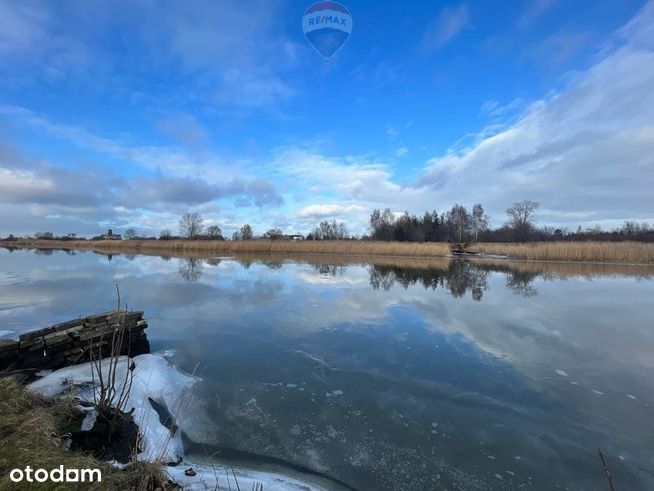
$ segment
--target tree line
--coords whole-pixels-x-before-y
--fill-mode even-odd
[[[257,236],[250,224],[243,224],[230,238],[235,241],[259,239],[276,240],[353,240],[357,239],[379,241],[422,242],[446,242],[465,244],[478,241],[487,242],[514,242],[559,240],[568,241],[622,241],[626,240],[654,242],[654,228],[646,222],[625,221],[622,226],[610,231],[605,231],[598,227],[583,229],[580,225],[575,231],[545,226],[538,227],[533,216],[540,206],[536,201],[526,200],[515,203],[507,209],[505,222],[497,228],[490,228],[490,218],[480,203],[475,203],[470,210],[458,203],[446,212],[428,211],[420,216],[406,212],[399,214],[393,213],[390,208],[374,210],[370,213],[367,233],[360,237],[351,235],[346,224],[342,221],[324,220],[312,229],[306,236],[285,234],[280,228],[271,228]],[[225,240],[221,228],[214,224],[205,226],[203,217],[198,212],[187,212],[180,218],[176,235],[169,229],[161,230],[158,240]],[[86,240],[73,233],[61,236],[48,232],[38,232],[33,237],[43,240]],[[127,228],[122,236],[129,240],[155,240],[158,238],[140,236],[134,228]],[[109,229],[108,233],[92,238],[96,240],[123,238]],[[12,234],[2,241],[18,240]]]
[[[470,212],[464,205],[456,204],[447,212],[427,211],[421,216],[412,215],[407,212],[398,216],[388,208],[384,210],[374,209],[370,216],[369,223],[370,236],[366,237],[372,240],[414,242],[449,242],[463,244],[479,241],[486,242],[515,242],[560,240],[567,241],[621,241],[628,240],[650,242],[654,241],[654,228],[646,222],[625,221],[622,226],[610,231],[605,231],[598,227],[583,229],[580,225],[575,231],[547,226],[538,227],[533,216],[540,206],[538,202],[527,200],[516,202],[506,210],[506,221],[497,228],[490,228],[490,218],[479,203],[474,204]]]

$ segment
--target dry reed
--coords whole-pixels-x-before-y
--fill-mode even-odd
[[[13,242],[15,246],[48,249],[59,248],[83,250],[92,250],[105,253],[168,253],[172,255],[207,254],[313,254],[347,256],[440,258],[450,256],[450,245],[446,243],[418,243],[362,241],[294,241],[275,240],[226,241],[152,240],[97,241],[33,241]],[[536,242],[534,243],[478,243],[470,247],[471,251],[493,254],[505,255],[515,259],[543,261],[612,262],[635,263],[654,263],[654,244],[634,242]]]
[[[497,254],[506,255],[511,258],[536,261],[563,261],[586,262],[612,262],[635,263],[654,263],[654,244],[635,242],[537,242],[533,243],[484,243],[474,244],[470,250],[487,254]]]
[[[234,241],[174,240],[165,241],[153,240],[131,240],[129,241],[40,241],[16,242],[15,245],[42,248],[90,249],[102,252],[143,252],[147,251],[237,253],[282,253],[366,256],[427,257],[445,257],[450,253],[449,243],[417,243],[395,242],[355,241],[301,241],[267,240]]]

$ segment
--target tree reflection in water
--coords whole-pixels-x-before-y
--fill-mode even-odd
[[[479,264],[463,260],[457,260],[451,262],[447,268],[406,268],[383,265],[371,265],[369,269],[370,275],[370,285],[375,289],[382,289],[388,292],[396,283],[405,288],[420,283],[424,288],[433,290],[440,288],[448,290],[452,296],[457,298],[463,296],[469,291],[474,301],[481,301],[484,293],[488,288],[488,280],[491,272],[501,272],[505,274],[507,288],[514,293],[526,297],[530,297],[538,294],[533,285],[535,279],[541,277],[549,279],[550,275],[542,271],[524,271],[506,266]]]
[[[463,297],[469,290],[473,299],[477,301],[481,301],[484,291],[488,290],[488,279],[490,271],[484,270],[469,262],[456,260],[450,263],[448,267],[443,269],[429,268],[403,268],[392,266],[384,266],[374,265],[370,267],[370,283],[374,290],[381,288],[388,291],[397,283],[405,288],[418,283],[427,289],[445,288],[455,297]]]
[[[198,281],[202,275],[203,263],[204,263],[203,259],[197,258],[180,258],[179,274],[187,281]]]
[[[451,260],[446,266],[410,267],[395,265],[368,265],[369,283],[373,289],[389,291],[397,284],[405,288],[418,284],[422,285],[425,289],[444,289],[457,299],[469,293],[473,300],[481,301],[485,293],[489,288],[489,280],[491,273],[504,273],[507,289],[517,295],[531,297],[539,294],[533,283],[538,278],[548,280],[561,276],[565,276],[565,272],[550,272],[539,267],[532,269],[506,263],[487,263],[462,259]],[[187,281],[197,281],[202,277],[204,265],[217,266],[224,259],[218,258],[180,258],[179,274]],[[238,258],[237,260],[243,268],[248,269],[255,263],[272,270],[280,270],[286,262],[282,259],[255,258]],[[320,262],[318,263],[309,263],[319,274],[332,277],[343,276],[347,271],[349,265]],[[572,270],[569,274],[584,274]],[[164,261],[171,258],[163,256]]]
[[[542,275],[542,273],[525,271],[512,270],[506,274],[506,287],[514,293],[526,297],[531,297],[537,295],[537,291],[532,284],[536,278]]]
[[[342,265],[337,265],[325,263],[321,263],[314,266],[317,272],[323,275],[334,277],[338,276],[342,276],[346,270],[346,267]]]

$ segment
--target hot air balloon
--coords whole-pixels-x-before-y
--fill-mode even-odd
[[[328,61],[346,41],[350,35],[352,30],[352,16],[346,7],[336,2],[330,1],[320,1],[307,8],[304,14],[302,21],[303,32],[311,45]]]

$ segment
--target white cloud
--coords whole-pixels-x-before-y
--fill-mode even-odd
[[[164,82],[173,81],[163,92],[153,85],[148,93],[139,92],[139,96],[153,104],[159,103],[160,96],[175,104],[182,100],[190,104],[199,103],[251,109],[266,108],[295,95],[289,77],[282,77],[298,62],[301,51],[296,43],[287,38],[279,21],[284,13],[284,2],[277,0],[223,0],[218,8],[213,0],[197,0],[191,3],[173,2],[61,2],[51,3],[28,0],[22,1],[0,0],[0,73],[23,86],[42,79],[50,80],[84,73],[74,81],[96,91],[109,90],[114,97],[122,91],[127,97],[133,97],[136,87],[149,84],[154,74]],[[107,37],[120,39],[120,43],[130,47],[127,54],[109,49],[104,41]],[[135,53],[143,53],[144,59],[135,64]]]
[[[646,43],[641,29],[649,29],[654,20],[654,9],[651,2],[619,34],[623,42],[585,71],[576,73],[568,87],[532,104],[518,121],[460,151],[431,159],[418,185],[429,187],[448,202],[464,202],[481,201],[495,214],[500,214],[514,200],[527,198],[539,200],[549,212],[539,214],[543,220],[554,223],[574,223],[568,212],[590,213],[588,221],[612,219],[616,221],[635,216],[649,217],[653,215],[651,194],[654,187],[654,66],[653,40]],[[489,104],[486,109],[497,111],[495,105]]]
[[[319,218],[344,217],[354,233],[364,231],[370,209],[390,207],[394,210],[421,213],[427,209],[443,210],[458,202],[469,206],[480,201],[498,224],[503,220],[505,210],[514,200],[533,199],[541,202],[539,222],[567,226],[602,224],[610,227],[626,219],[646,220],[654,216],[652,201],[654,175],[654,37],[650,35],[654,19],[654,3],[650,3],[631,21],[619,30],[588,69],[566,75],[566,86],[532,103],[518,99],[503,106],[492,100],[483,109],[494,124],[455,144],[451,150],[428,161],[421,176],[400,181],[392,164],[367,155],[338,156],[303,147],[278,148],[255,162],[247,158],[229,157],[209,151],[196,154],[176,145],[141,145],[123,141],[128,135],[114,139],[92,133],[81,128],[56,123],[21,107],[0,106],[0,116],[105,156],[138,165],[157,177],[137,181],[145,196],[157,203],[145,211],[119,212],[120,207],[143,206],[108,190],[111,177],[95,180],[93,173],[66,174],[32,164],[19,163],[0,142],[0,166],[5,187],[0,192],[8,203],[2,207],[29,216],[32,224],[38,213],[65,216],[68,225],[75,216],[97,220],[103,209],[87,211],[89,201],[101,191],[109,193],[112,208],[104,220],[139,220],[153,228],[168,222],[179,207],[193,205],[210,213],[218,213],[213,199],[231,195],[240,203],[262,207],[255,216],[246,218],[238,206],[221,206],[220,216],[234,223],[247,220],[260,227],[279,226],[290,230],[298,219],[297,231],[304,231]],[[180,115],[181,128],[173,124],[165,130],[179,140],[196,141],[203,129]],[[66,207],[79,199],[79,213]],[[395,128],[388,126],[389,136],[397,135]],[[172,207],[167,216],[162,203]],[[60,186],[63,191],[55,194],[51,189]],[[395,156],[406,155],[400,146]],[[16,211],[20,202],[25,211]]]
[[[325,204],[314,204],[302,208],[298,213],[299,218],[318,218],[333,217],[345,214],[348,214],[356,212],[363,212],[367,211],[365,208],[359,205]]]
[[[470,18],[469,7],[465,4],[461,4],[457,6],[451,6],[443,8],[438,17],[430,22],[423,37],[423,46],[426,51],[434,51],[442,48],[457,36],[462,30],[468,26]]]
[[[33,83],[35,79],[45,79],[50,80],[64,78],[86,66],[91,58],[84,43],[59,30],[57,17],[46,3],[28,0],[17,2],[9,0],[0,0],[0,71],[7,80],[19,78],[21,69],[26,66],[38,67],[37,71],[32,69],[26,79],[27,83]]]
[[[532,24],[537,19],[553,8],[558,2],[558,0],[532,0],[528,2],[528,6],[518,20],[518,25],[522,27],[526,27]]]
[[[386,133],[389,138],[394,139],[398,137],[399,135],[399,131],[395,127],[391,125],[387,125],[386,129]]]

